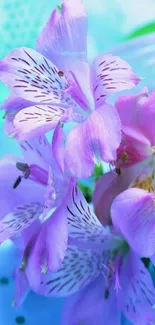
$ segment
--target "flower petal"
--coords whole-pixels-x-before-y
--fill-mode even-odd
[[[128,135],[128,132],[133,133],[133,131],[137,131],[137,133],[144,135],[144,137],[151,143],[149,144],[153,146],[155,143],[154,127],[155,127],[154,123],[155,117],[154,119],[155,113],[154,103],[155,99],[155,92],[153,92],[149,94],[147,88],[144,88],[141,92],[135,95],[129,96],[122,96],[117,99],[116,103],[116,107],[120,117],[122,124],[123,132]]]
[[[101,224],[98,219],[93,212],[93,210],[89,204],[86,201],[82,193],[77,186],[73,186],[72,189],[71,194],[69,198],[66,203],[67,209],[67,214],[69,229],[69,237],[75,239],[79,242],[85,242],[90,244],[90,246],[92,242],[93,244],[97,243],[105,246],[106,244],[106,240],[108,240],[110,236]]]
[[[34,50],[27,48],[18,48],[14,50],[6,57],[0,62],[0,78],[8,87],[12,89],[14,96],[21,97],[27,100],[35,102],[50,103],[59,103],[63,101],[62,97],[64,91],[68,86],[65,77],[59,75],[59,71],[50,61]]]
[[[73,4],[72,0],[64,0],[59,9],[54,10],[47,24],[41,33],[37,41],[37,50],[50,60],[56,64],[60,69],[70,69],[70,60],[86,60],[87,52],[87,17],[83,3],[81,0],[78,0]]]
[[[27,295],[30,289],[28,281],[25,274],[21,269],[17,269],[16,272],[15,276],[16,278],[16,283],[15,290],[14,301],[15,307],[19,307],[23,302]]]
[[[133,324],[137,325],[142,324],[140,325],[145,325],[154,323],[155,319],[155,310],[152,308],[155,303],[155,291],[153,283],[150,275],[148,271],[142,262],[134,252],[130,252],[128,256],[125,260],[121,268],[120,278],[120,282],[121,288],[118,294],[118,302],[120,308],[124,314]]]
[[[72,129],[67,138],[66,145],[66,163],[72,173],[79,177],[87,177],[91,175],[93,171],[95,162],[100,159],[106,162],[112,161],[116,159],[116,150],[120,144],[121,138],[121,127],[119,118],[114,107],[110,104],[106,104],[95,111],[94,111],[86,121]]]
[[[99,180],[96,185],[95,190],[93,194],[93,201],[95,209],[95,212],[100,221],[105,225],[109,224],[110,220],[110,207],[114,198],[120,193],[128,188],[130,184],[137,175],[139,171],[140,166],[138,164],[131,167],[122,169],[118,172],[120,172],[119,176],[115,171],[111,171],[103,175]]]
[[[148,257],[152,256],[155,252],[155,219],[154,198],[154,194],[148,192],[144,190],[136,188],[130,188],[117,196],[113,202],[111,208],[111,215],[114,226],[118,229],[128,242],[132,249],[136,252],[142,257]]]
[[[21,182],[17,188],[13,188],[16,181],[20,173],[16,166],[17,159],[14,157],[4,157],[0,164],[0,202],[1,206],[0,213],[0,242],[4,241],[17,232],[20,232],[29,225],[37,218],[39,217],[43,210],[44,198],[44,194],[45,190],[43,186],[35,183],[28,179],[22,179]]]
[[[64,121],[65,119],[66,109],[59,107],[48,105],[41,105],[37,104],[39,105],[29,107],[20,111],[15,117],[13,122],[14,126],[13,134],[20,140],[25,140],[42,135],[54,128],[55,128],[59,120],[64,116]]]
[[[98,276],[102,267],[102,251],[94,252],[93,250],[87,249],[86,251],[80,249],[75,246],[69,245],[67,249],[65,258],[60,269],[55,274],[49,273],[42,276],[42,281],[38,290],[36,291],[40,294],[48,296],[66,296],[75,292],[85,286]]]
[[[60,268],[66,252],[68,239],[68,224],[67,219],[65,202],[66,202],[68,196],[70,196],[70,192],[72,187],[72,181],[74,184],[74,180],[71,179],[70,185],[65,197],[62,201],[60,206],[53,212],[55,213],[50,212],[49,218],[45,221],[39,234],[35,241],[26,265],[26,271],[27,277],[31,287],[36,291],[40,284],[42,273],[46,272],[49,270],[54,273]]]
[[[121,57],[114,56],[111,54],[106,54],[108,55],[103,55],[97,58],[94,62],[92,66],[92,81],[93,85],[94,97],[95,98],[97,107],[103,104],[105,100],[106,97],[110,95],[114,92],[120,91],[133,88],[140,80],[134,73],[130,65],[125,61],[120,58]]]
[[[117,301],[116,296],[114,290],[111,289],[107,299],[106,293],[106,289],[105,282],[103,276],[99,276],[98,278],[91,283],[78,294],[75,298],[72,296],[67,299],[64,307],[64,311],[62,317],[62,325],[77,325],[81,324],[90,325],[104,325],[102,324],[111,325],[119,325],[121,321],[121,314],[117,305]],[[73,299],[75,300],[73,304]]]
[[[53,166],[54,165],[54,161],[52,156],[52,149],[50,144],[45,135],[37,138],[26,141],[24,141],[20,142],[20,147],[22,151],[24,158],[25,162],[29,165],[36,164],[34,165],[38,165],[44,169],[48,172],[49,165]]]
[[[15,115],[22,109],[26,107],[32,106],[34,103],[27,100],[19,97],[15,97],[15,96],[11,94],[11,95],[7,97],[7,98],[4,102],[0,107],[1,108],[5,110],[5,115],[4,113],[5,121],[4,128],[7,135],[11,135],[13,132],[14,127],[13,126],[13,120]]]

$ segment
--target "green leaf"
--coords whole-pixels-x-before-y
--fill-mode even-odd
[[[144,25],[141,27],[132,32],[132,33],[125,38],[125,40],[129,40],[140,36],[154,32],[155,32],[155,21],[152,22],[151,22],[148,24]]]

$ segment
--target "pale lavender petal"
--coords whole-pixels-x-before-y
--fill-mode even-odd
[[[4,157],[0,163],[0,188],[1,186],[0,195],[0,201],[1,205],[0,216],[0,242],[4,241],[15,234],[15,233],[20,232],[29,225],[35,220],[39,217],[43,210],[44,198],[45,188],[42,186],[31,181],[32,180],[22,178],[20,183],[15,189],[14,186],[20,175],[20,171],[16,168],[17,158],[13,157]]]
[[[155,291],[152,279],[148,271],[142,262],[134,252],[130,252],[128,256],[124,260],[122,267],[121,265],[120,280],[120,284],[121,288],[118,294],[118,302],[120,308],[124,314],[133,324],[138,325],[144,325],[153,324],[155,320],[155,309],[152,308],[155,303]]]
[[[90,325],[104,325],[102,324],[111,325],[120,325],[121,317],[121,313],[118,307],[116,295],[113,288],[113,286],[109,292],[106,288],[105,282],[103,276],[99,276],[98,278],[81,291],[76,297],[72,296],[66,300],[62,317],[61,325],[77,325],[81,324]],[[106,295],[108,291],[108,296]]]
[[[106,54],[108,55],[103,55],[97,58],[94,62],[92,66],[92,81],[93,85],[94,97],[96,101],[96,105],[97,107],[104,103],[106,97],[110,95],[114,92],[120,91],[133,88],[140,80],[134,73],[130,65],[125,61],[120,58],[121,57],[114,56],[111,54]]]
[[[87,56],[87,17],[83,3],[81,0],[77,0],[74,4],[71,0],[64,0],[60,7],[54,10],[47,24],[41,33],[37,41],[37,50],[44,55],[50,60],[56,64],[60,69],[70,69],[70,60],[86,60]]]
[[[113,202],[111,208],[111,214],[112,220],[114,225],[124,237],[135,252],[136,252],[142,257],[148,257],[152,256],[155,252],[155,219],[154,198],[154,194],[138,188],[130,188],[118,195]]]
[[[25,162],[29,165],[38,165],[42,168],[46,170],[48,172],[49,165],[53,166],[54,165],[54,161],[53,157],[52,150],[51,146],[46,136],[42,136],[37,138],[26,141],[19,142]]]
[[[91,73],[90,68],[88,63],[83,61],[76,61],[74,62],[70,62],[70,68],[69,72],[65,74],[69,84],[70,84],[70,88],[69,93],[73,96],[76,101],[85,112],[82,112],[85,117],[87,112],[91,113],[94,109],[94,98],[92,90],[91,77]]]
[[[112,105],[106,103],[103,107],[101,107],[92,113],[86,121],[72,129],[69,134],[66,141],[66,162],[69,168],[72,173],[79,177],[86,177],[90,176],[93,172],[95,163],[99,160],[102,160],[106,162],[110,162],[116,159],[116,151],[120,143],[121,139],[121,127],[119,117],[115,109]]]
[[[64,91],[68,87],[67,82],[64,76],[59,76],[59,70],[50,61],[34,50],[27,48],[18,48],[14,50],[6,57],[0,62],[0,78],[12,91],[14,96],[21,97],[27,100],[35,102],[48,103],[59,103],[63,101],[62,96]]]
[[[13,133],[19,140],[25,140],[42,135],[54,128],[55,128],[59,120],[64,116],[64,121],[65,119],[66,113],[66,109],[61,107],[58,107],[50,105],[41,105],[37,104],[39,105],[29,107],[24,109],[17,113],[15,117],[13,122],[14,126]]]
[[[128,188],[131,183],[133,180],[137,175],[141,166],[139,164],[126,168],[119,169],[117,175],[117,172],[113,170],[103,175],[98,181],[96,185],[95,190],[93,194],[93,202],[95,210],[95,212],[100,221],[105,225],[109,224],[111,222],[110,213],[110,207],[114,198],[120,193]]]

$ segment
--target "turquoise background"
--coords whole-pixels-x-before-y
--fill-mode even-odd
[[[101,52],[108,51],[126,39],[135,29],[140,27],[155,20],[155,0],[108,0],[84,0],[88,12],[89,20],[88,51],[90,59]],[[0,325],[13,325],[17,324],[36,325],[60,325],[60,320],[61,310],[63,303],[63,299],[50,299],[38,296],[33,293],[29,294],[24,304],[17,310],[10,306],[13,298],[14,286],[14,276],[13,271],[18,261],[16,253],[13,247],[8,243],[0,247]],[[12,49],[19,46],[26,46],[34,48],[36,39],[39,32],[46,22],[51,12],[59,2],[52,0],[0,0],[0,58],[2,58]],[[15,141],[6,137],[3,131],[3,121],[1,113],[0,124],[0,157],[8,153],[19,154],[19,150]],[[2,85],[0,85],[0,100],[1,104],[9,91]],[[145,72],[139,67],[141,75]],[[149,71],[149,81],[152,72]]]

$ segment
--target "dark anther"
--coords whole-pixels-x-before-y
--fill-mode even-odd
[[[27,164],[25,163],[17,162],[16,165],[17,169],[19,169],[21,171],[25,171],[29,168]]]
[[[116,168],[115,170],[116,174],[120,176],[121,174],[121,169],[120,168]]]
[[[109,291],[110,290],[106,289],[104,294],[104,298],[107,299],[109,298]]]
[[[13,189],[16,189],[19,185],[20,184],[22,179],[20,175],[16,180],[13,186]]]
[[[29,168],[25,171],[24,178],[27,179],[29,177],[30,173],[30,169]]]
[[[58,74],[61,78],[62,77],[64,76],[64,72],[63,71],[59,71]]]

